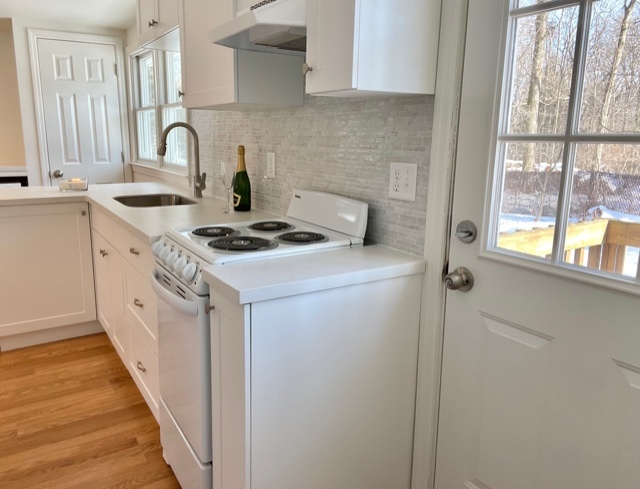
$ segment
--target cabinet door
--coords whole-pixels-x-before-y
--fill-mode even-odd
[[[0,337],[96,320],[96,314],[88,205],[84,203],[66,204],[14,206],[0,207],[0,284],[0,295],[2,302],[0,309]]]
[[[129,340],[127,327],[124,318],[124,295],[123,260],[115,247],[96,231],[94,229],[93,236],[95,282],[97,305],[97,313],[98,319],[110,338],[114,346],[125,364],[128,358]]]
[[[156,12],[158,23],[156,26],[156,37],[158,37],[165,34],[179,25],[179,4],[178,0],[157,0],[157,8]]]
[[[113,327],[114,317],[112,291],[112,284],[110,268],[110,260],[114,252],[113,248],[101,235],[94,231],[93,236],[94,266],[97,316],[99,321],[111,338],[113,335]]]
[[[360,7],[360,0],[308,0],[307,7],[307,54],[306,61],[312,70],[306,74],[306,92],[311,94],[349,90],[357,87],[357,74],[354,67],[357,63],[358,49],[357,34],[359,17],[357,13]]]
[[[181,0],[180,36],[181,41],[182,84],[184,94],[181,102],[184,108],[200,108],[236,102],[235,73],[235,50],[214,44],[208,39],[208,32],[211,28],[232,18],[232,2],[228,0]]]
[[[157,0],[138,0],[137,7],[137,23],[138,27],[137,31],[139,44],[142,45],[152,40],[156,37],[156,30],[154,22],[158,22],[156,15],[156,4]]]

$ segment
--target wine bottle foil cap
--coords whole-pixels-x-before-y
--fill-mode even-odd
[[[239,145],[238,148],[238,154],[240,155],[244,155],[245,153],[245,147],[243,145]]]

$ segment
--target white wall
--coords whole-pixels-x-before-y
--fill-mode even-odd
[[[20,109],[18,84],[16,72],[16,63],[13,40],[12,24],[11,19],[0,19],[0,65],[3,69],[0,73],[0,121],[0,160],[0,170],[6,170],[17,171],[25,169],[25,156],[22,131],[22,125]]]

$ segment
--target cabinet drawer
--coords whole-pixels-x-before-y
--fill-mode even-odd
[[[130,234],[126,234],[123,241],[116,244],[120,251],[127,261],[133,265],[139,272],[147,277],[150,277],[154,266],[154,258],[151,251],[150,245]]]
[[[150,281],[150,275],[143,275],[128,263],[125,267],[125,315],[143,339],[157,356],[157,334],[158,330],[157,321],[157,300],[156,295],[151,286]]]
[[[121,255],[144,275],[151,275],[154,263],[154,258],[151,252],[150,245],[126,230],[114,220],[94,207],[92,207],[92,227],[96,230],[108,241],[113,244]]]
[[[129,369],[131,374],[152,411],[157,418],[158,415],[159,387],[159,371],[158,358],[138,333],[136,328],[132,327],[130,337],[130,354]]]

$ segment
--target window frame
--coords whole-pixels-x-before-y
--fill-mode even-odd
[[[148,48],[135,51],[129,56],[130,78],[130,106],[132,134],[132,147],[135,163],[140,165],[170,172],[189,175],[189,166],[190,150],[187,144],[187,160],[185,166],[165,161],[166,157],[158,155],[153,160],[139,157],[138,113],[143,110],[149,110],[152,106],[155,113],[155,123],[156,143],[160,140],[164,125],[163,117],[165,108],[182,108],[180,86],[175,102],[168,102],[169,97],[167,91],[167,68],[165,55],[166,51]],[[139,61],[150,56],[153,60],[154,80],[154,104],[146,107],[141,107],[141,79]],[[186,132],[176,132],[176,137],[183,137],[188,144]],[[188,121],[189,112],[185,108],[185,121]]]
[[[582,106],[583,84],[588,53],[588,35],[593,7],[593,0],[554,0],[518,8],[518,0],[505,0],[508,9],[504,17],[505,24],[500,53],[494,112],[495,117],[491,149],[491,166],[487,189],[486,214],[487,218],[480,256],[532,269],[544,271],[628,292],[637,293],[640,282],[640,261],[636,278],[575,265],[564,260],[565,241],[569,219],[571,194],[574,174],[575,155],[579,144],[640,144],[640,133],[587,133],[580,130],[580,119]],[[563,132],[530,134],[510,133],[509,130],[514,63],[517,40],[517,19],[547,11],[551,11],[572,6],[579,7],[573,67],[569,96],[566,125]],[[531,143],[557,143],[563,145],[562,167],[557,209],[554,228],[553,249],[550,260],[498,247],[499,228],[503,188],[506,171],[506,152],[508,143]]]

